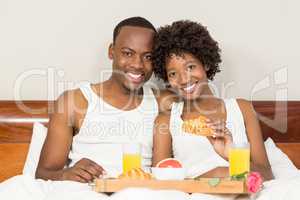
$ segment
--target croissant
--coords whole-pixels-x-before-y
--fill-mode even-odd
[[[121,174],[118,178],[121,179],[130,179],[147,180],[152,179],[152,175],[149,173],[144,172],[141,168],[134,168],[126,172]]]
[[[198,118],[187,120],[184,121],[182,126],[182,130],[188,133],[204,136],[212,136],[213,134],[213,130],[207,126],[206,122],[207,118],[204,116],[199,116]]]

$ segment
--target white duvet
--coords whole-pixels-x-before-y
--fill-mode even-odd
[[[125,199],[136,200],[168,200],[166,199],[175,200],[189,200],[187,199],[196,200],[218,200],[241,199],[251,199],[247,196],[219,195],[199,194],[195,193],[190,195],[184,192],[168,190],[152,190],[144,188],[132,188],[126,189],[109,196],[105,194],[93,192],[89,185],[70,181],[49,181],[37,180],[28,175],[21,175],[12,178],[0,184],[0,199],[17,200],[68,200],[66,199],[75,200],[81,200],[85,199],[92,200],[99,200],[103,199],[114,200]],[[254,198],[258,200],[300,200],[300,172],[298,171],[292,174],[287,178],[276,179],[264,183],[264,189]]]
[[[103,199],[114,200],[136,200],[154,200],[183,200],[187,199],[198,200],[220,200],[243,199],[249,199],[249,196],[239,197],[232,195],[217,195],[199,194],[195,193],[190,195],[184,192],[169,190],[152,190],[144,188],[130,188],[117,192],[110,196],[92,191],[91,187],[85,184],[69,181],[46,181],[33,178],[39,156],[40,149],[42,145],[44,138],[37,138],[42,136],[45,137],[46,133],[45,127],[41,126],[34,126],[33,137],[23,171],[24,175],[16,176],[0,183],[0,200],[84,200],[99,200]],[[266,148],[271,165],[273,173],[276,179],[264,183],[264,189],[255,197],[252,199],[263,200],[300,200],[300,172],[288,158],[288,157],[277,148],[272,140],[268,139],[265,143]],[[35,135],[35,130],[40,133],[36,134]]]

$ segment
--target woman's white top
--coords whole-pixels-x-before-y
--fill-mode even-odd
[[[184,105],[184,102],[176,102],[172,104],[170,120],[170,131],[172,138],[172,142],[173,152],[174,158],[180,160],[187,171],[187,177],[195,177],[217,167],[222,166],[228,166],[228,162],[216,153],[212,145],[207,138],[203,136],[199,136],[187,133],[182,130],[182,125],[183,121],[181,117]],[[230,131],[232,135],[234,143],[244,143],[248,141],[244,124],[243,116],[239,107],[235,99],[224,99],[225,106],[227,114],[226,122],[226,126]]]

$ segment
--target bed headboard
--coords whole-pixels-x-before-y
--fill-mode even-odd
[[[49,101],[25,101],[21,102],[13,101],[0,101],[0,158],[1,162],[0,167],[0,182],[10,177],[21,173],[28,149],[31,138],[32,124],[37,121],[47,125],[49,117],[53,109],[53,102]],[[253,105],[261,122],[264,139],[271,137],[277,144],[290,158],[299,169],[300,167],[300,156],[296,154],[300,152],[300,101],[252,101]]]
[[[27,154],[32,132],[32,126],[34,122],[40,122],[47,125],[49,119],[49,115],[53,108],[53,102],[43,101],[25,101],[21,102],[15,101],[0,101],[0,158],[1,162],[0,167],[0,182],[14,175],[21,174]]]

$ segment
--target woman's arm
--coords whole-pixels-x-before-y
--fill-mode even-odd
[[[160,113],[157,117],[155,121],[154,126],[153,145],[153,149],[152,166],[156,166],[157,163],[163,159],[172,157],[172,140],[171,135],[169,131],[169,121],[170,115],[165,113]]]
[[[260,126],[256,114],[252,105],[250,102],[242,99],[238,99],[237,102],[242,112],[246,129],[247,136],[250,144],[251,160],[251,171],[257,171],[261,173],[261,174],[264,178],[264,180],[270,180],[274,178],[269,161],[267,155],[264,143]]]

